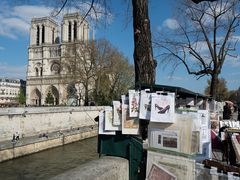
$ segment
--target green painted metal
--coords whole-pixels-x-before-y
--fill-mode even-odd
[[[146,162],[144,162],[145,158],[143,157],[144,153],[142,144],[142,140],[134,136],[128,135],[116,134],[118,135],[99,135],[98,138],[98,152],[100,156],[104,154],[105,155],[121,157],[129,160],[129,174],[130,180],[138,180],[145,179]]]

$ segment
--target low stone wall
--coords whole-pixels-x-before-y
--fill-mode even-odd
[[[49,180],[128,180],[129,178],[129,164],[128,160],[118,157],[105,156],[101,158],[100,159],[91,161],[87,163],[81,165],[76,168],[73,169],[52,178]]]
[[[11,142],[4,142],[1,144],[0,153],[0,162],[12,159],[26,155],[34,153],[51,148],[63,145],[81,140],[92,137],[97,136],[98,132],[98,130],[97,126],[93,126],[86,128],[87,127],[74,131],[69,131],[62,133],[64,134],[55,133],[51,133],[47,138],[45,137],[40,138],[38,137],[30,137],[21,139],[18,141],[10,143]]]
[[[17,132],[21,137],[28,137],[38,135],[42,133],[49,133],[61,130],[62,131],[69,129],[74,129],[86,126],[96,125],[97,124],[93,119],[98,116],[99,112],[104,107],[87,106],[89,107],[34,107],[12,108],[0,108],[0,141],[12,140],[13,134]]]

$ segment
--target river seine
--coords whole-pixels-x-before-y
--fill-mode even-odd
[[[79,165],[94,159],[98,159],[97,148],[97,137],[94,137],[70,144],[63,146],[47,150],[41,152],[26,156],[0,163],[0,180],[41,180],[48,179],[52,177],[74,168]]]

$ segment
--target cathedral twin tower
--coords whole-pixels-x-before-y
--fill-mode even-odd
[[[66,46],[80,42],[85,44],[89,39],[89,25],[87,21],[83,19],[79,13],[73,13],[64,15],[61,25],[61,37],[59,37],[59,27],[57,23],[52,19],[48,17],[40,18],[33,18],[31,22],[30,33],[30,43],[28,51],[27,83],[26,92],[26,98],[27,96],[26,104],[39,106],[40,105],[45,105],[47,96],[50,93],[54,100],[54,105],[63,104],[67,104],[67,90],[68,82],[62,80],[63,74],[67,75],[67,70],[61,67],[61,65],[65,58],[63,52],[67,50]],[[77,94],[84,92],[83,86],[80,84],[76,84]]]

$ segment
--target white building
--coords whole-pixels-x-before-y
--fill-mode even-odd
[[[16,100],[16,98],[20,92],[20,90],[22,87],[24,91],[25,85],[25,81],[18,79],[0,78],[0,106],[2,107],[6,106],[10,106],[17,105],[18,103]]]
[[[33,18],[31,22],[30,33],[30,43],[28,51],[28,61],[27,76],[26,97],[27,97],[26,104],[29,105],[42,105],[46,104],[46,97],[49,92],[54,98],[54,105],[63,104],[67,104],[67,89],[69,81],[65,80],[69,71],[68,69],[62,66],[63,62],[67,59],[64,56],[64,51],[66,51],[68,45],[80,43],[87,43],[89,39],[89,25],[87,21],[83,20],[82,16],[78,13],[73,13],[71,14],[66,14],[63,18],[61,25],[61,28],[59,28],[58,24],[52,19],[48,17],[40,18]],[[83,97],[82,93],[84,92],[83,86],[80,84],[76,85],[77,93],[78,97]],[[61,29],[61,35],[59,38],[59,29]]]

